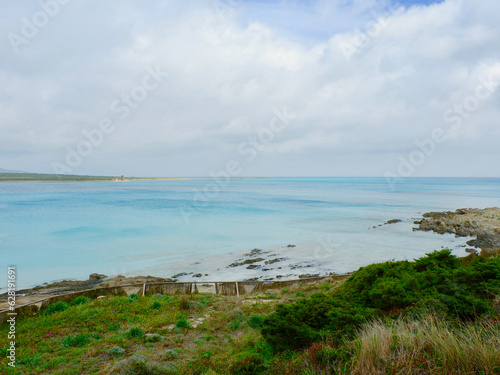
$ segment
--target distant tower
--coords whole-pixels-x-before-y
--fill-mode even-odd
[[[124,175],[121,175],[121,180],[124,181]]]

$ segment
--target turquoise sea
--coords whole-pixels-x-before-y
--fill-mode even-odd
[[[429,246],[439,248],[439,238],[426,233],[412,234],[411,227],[385,226],[383,235],[376,235],[372,227],[394,218],[404,219],[408,222],[425,212],[433,210],[454,210],[458,208],[500,206],[500,179],[404,179],[392,190],[384,178],[270,178],[266,179],[235,179],[230,181],[206,179],[106,182],[45,183],[0,183],[0,286],[7,286],[6,266],[16,265],[19,288],[66,278],[86,279],[90,273],[97,272],[109,275],[136,272],[159,264],[256,248],[266,248],[291,243],[313,243],[324,237],[342,245],[343,249],[353,248],[353,259],[343,256],[339,263],[339,270],[355,268],[361,257],[370,262],[388,260],[379,257],[385,247],[390,246],[392,253],[404,255],[409,248],[423,254],[431,250]],[[5,278],[1,277],[1,269],[5,270]]]

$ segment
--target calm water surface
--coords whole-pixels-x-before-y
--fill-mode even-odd
[[[393,218],[409,219],[429,210],[453,210],[464,207],[500,206],[500,179],[408,179],[396,186],[396,192],[391,190],[384,179],[335,178],[327,179],[241,179],[218,185],[210,179],[156,181],[56,183],[0,183],[0,266],[5,272],[8,265],[17,265],[19,287],[65,278],[86,278],[92,271],[110,275],[137,271],[159,263],[180,261],[190,257],[201,257],[254,248],[264,248],[291,243],[311,243],[327,236],[342,245],[356,249],[352,255],[377,261],[377,251],[390,245],[396,254],[410,248],[430,251],[429,246],[437,247],[437,242],[430,243],[420,234],[414,237],[410,227],[386,226],[382,237],[367,229]],[[343,269],[349,268],[350,259],[343,259]],[[6,286],[6,275],[0,283],[1,288]]]

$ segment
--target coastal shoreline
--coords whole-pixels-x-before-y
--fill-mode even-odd
[[[69,175],[50,175],[53,176],[61,176],[61,178],[53,177],[42,179],[31,178],[27,179],[15,179],[16,174],[8,174],[9,178],[5,180],[5,174],[0,174],[0,183],[62,183],[95,182],[125,182],[148,181],[167,181],[200,180],[214,180],[210,177],[130,177],[122,179],[119,177],[97,177],[91,176]],[[265,179],[267,177],[232,177],[233,180]],[[67,178],[76,176],[82,178]],[[33,176],[37,174],[29,174]]]
[[[267,249],[255,249],[199,258],[192,258],[181,262],[162,264],[139,271],[126,273],[126,275],[113,275],[91,274],[88,281],[62,280],[19,290],[18,294],[24,302],[37,298],[51,296],[102,286],[116,286],[149,282],[182,282],[245,281],[277,281],[316,277],[324,277],[349,274],[356,269],[340,269],[332,270],[331,265],[327,260],[331,257],[339,258],[338,249],[328,247],[319,242],[315,244],[289,244]],[[459,209],[454,212],[447,211],[425,213],[419,221],[413,218],[401,219],[392,219],[368,229],[373,230],[380,230],[387,226],[411,224],[413,231],[431,231],[439,235],[455,236],[457,249],[461,248],[465,251],[458,256],[466,256],[482,246],[482,253],[489,254],[493,251],[500,251],[500,246],[495,249],[492,245],[500,244],[500,208],[486,208],[484,209]],[[0,305],[5,302],[6,294],[1,294]],[[476,247],[467,249],[465,244]],[[390,259],[381,259],[382,262]]]

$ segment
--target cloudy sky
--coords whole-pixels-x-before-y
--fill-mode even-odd
[[[243,176],[499,176],[500,154],[500,43],[500,2],[496,0],[395,1],[391,0],[178,0],[129,1],[67,0],[15,1],[1,0],[0,47],[0,168],[36,172],[140,176],[206,176],[224,171]]]

